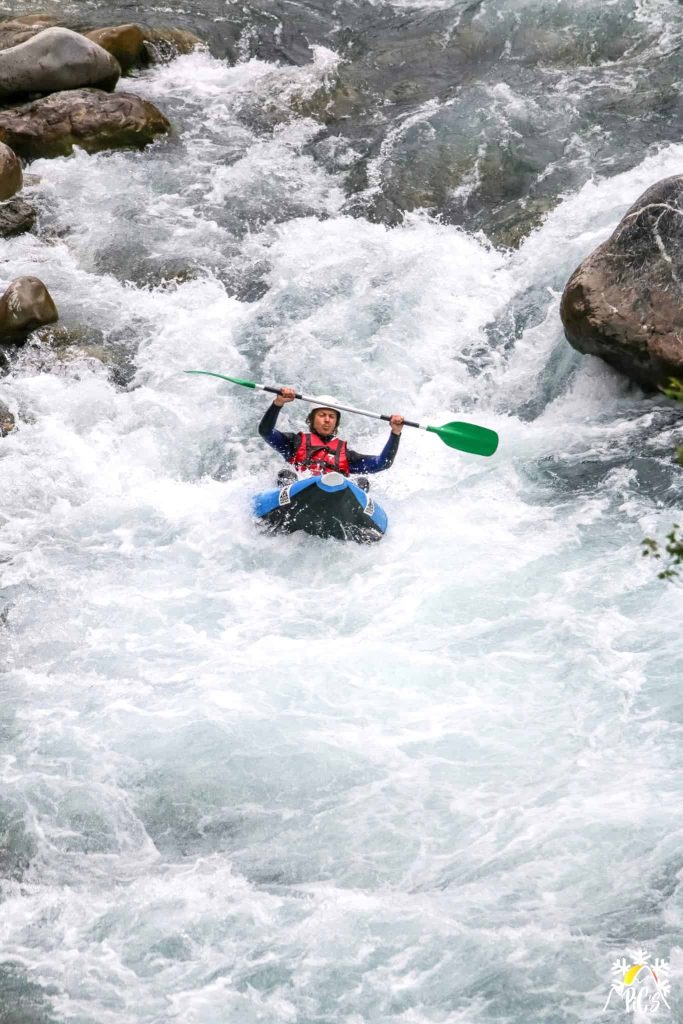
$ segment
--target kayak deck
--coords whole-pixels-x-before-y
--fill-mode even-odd
[[[386,531],[388,524],[386,513],[367,493],[339,473],[333,472],[296,481],[280,489],[263,492],[254,498],[254,515],[268,533],[290,533],[301,531],[319,537],[353,541],[357,543],[371,543],[380,540]]]

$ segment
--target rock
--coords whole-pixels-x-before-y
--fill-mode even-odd
[[[63,323],[40,327],[32,335],[32,342],[44,344],[54,351],[63,352],[70,349],[76,350],[80,352],[97,347],[103,347],[104,337],[102,330],[82,324]]]
[[[0,436],[3,437],[10,433],[15,428],[15,418],[14,416],[4,402],[0,401]]]
[[[0,237],[6,238],[32,231],[36,223],[37,215],[35,210],[30,203],[19,197],[15,197],[10,200],[0,204]]]
[[[343,68],[326,77],[326,81],[312,94],[299,97],[293,95],[290,102],[291,109],[300,116],[314,118],[327,126],[355,115],[367,108],[368,100],[355,84],[346,81]]]
[[[104,49],[116,59],[121,67],[123,74],[137,67],[143,66],[149,62],[149,58],[145,44],[145,37],[139,25],[133,24],[128,24],[119,26],[100,28],[91,31],[86,34],[88,38]]]
[[[121,72],[119,64],[107,51],[82,35],[62,27],[52,27],[43,30],[27,41],[0,52],[0,98],[32,93],[50,93],[68,89],[77,89],[88,86],[97,86],[104,89],[114,89]]]
[[[149,63],[159,63],[168,61],[179,55],[187,54],[204,45],[203,41],[189,31],[175,28],[153,28],[141,26],[144,38]]]
[[[48,27],[58,24],[58,20],[52,15],[47,12],[39,12],[34,14],[17,16],[14,20],[19,23],[29,26],[37,26],[41,28]]]
[[[105,149],[128,147],[140,148],[150,143],[159,135],[170,131],[170,123],[153,104],[135,95],[123,93],[108,94],[95,89],[81,89],[60,92],[24,105],[0,111],[0,138],[23,158],[53,157],[70,154],[76,146],[92,153]]]
[[[15,369],[26,359],[25,365],[29,365],[34,372],[71,372],[72,368],[85,362],[91,365],[102,364],[112,382],[120,386],[128,386],[137,371],[129,344],[107,338],[100,329],[80,323],[59,323],[38,328],[32,332],[27,344],[16,351]]]
[[[0,401],[0,436],[4,437],[14,429],[15,425],[15,417],[4,402]]]
[[[105,50],[117,61],[124,73],[137,68],[167,61],[181,54],[186,54],[206,44],[192,32],[172,27],[156,28],[135,23],[122,25],[90,28],[77,24],[78,34]],[[45,13],[14,18],[0,23],[0,52],[31,40],[47,28],[57,27],[68,30],[63,21]],[[97,84],[90,81],[79,84]],[[234,60],[239,55],[235,51]],[[38,89],[30,91],[45,91]]]
[[[28,276],[18,278],[11,282],[0,299],[0,342],[21,342],[31,330],[41,325],[51,323],[58,319],[58,311],[45,285],[37,278]]]
[[[556,205],[557,200],[551,197],[542,196],[537,198],[531,197],[518,201],[513,201],[503,206],[494,212],[489,219],[487,226],[488,237],[498,246],[515,249],[535,230],[540,226],[547,215]]]
[[[173,27],[157,28],[135,23],[129,23],[124,25],[89,28],[83,25],[76,25],[80,35],[108,52],[120,65],[124,73],[136,68],[167,61],[181,54],[185,54],[205,45],[201,39],[191,32]],[[0,51],[15,47],[32,39],[47,28],[59,27],[63,29],[67,28],[63,21],[46,14],[14,18],[0,23]],[[234,60],[239,55],[235,51]],[[96,84],[91,82],[81,84]]]
[[[579,352],[597,355],[649,391],[666,385],[670,377],[683,377],[683,179],[683,175],[664,179],[648,189],[628,211],[610,238],[596,249],[573,273],[564,290],[560,311],[567,339]]]
[[[23,43],[44,30],[57,24],[57,20],[48,14],[18,17],[11,20],[0,22],[0,50],[4,50]]]
[[[136,68],[168,61],[179,55],[186,54],[206,44],[190,31],[174,28],[153,28],[136,23],[95,29],[87,32],[87,38],[104,48],[117,59],[124,73]]]
[[[15,153],[7,146],[0,142],[0,200],[4,201],[10,198],[23,187],[23,175],[21,165]]]

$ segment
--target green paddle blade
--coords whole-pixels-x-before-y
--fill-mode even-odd
[[[492,456],[498,447],[498,436],[496,432],[488,428],[462,422],[451,422],[439,427],[435,426],[428,426],[426,430],[437,434],[447,446],[466,452],[482,456]]]
[[[255,383],[244,380],[238,378],[234,378],[221,374],[210,371],[196,370],[187,370],[183,372],[190,374],[194,374],[207,375],[219,378],[238,385],[253,389],[257,387]]]

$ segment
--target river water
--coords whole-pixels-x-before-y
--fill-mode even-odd
[[[33,273],[47,283],[65,324],[98,348],[26,345],[0,387],[20,426],[0,446],[0,637],[4,665],[0,709],[0,1019],[15,1024],[366,1024],[476,1024],[613,1020],[624,1011],[606,1004],[614,960],[640,948],[671,962],[670,1019],[683,1020],[683,920],[680,806],[683,797],[682,592],[639,556],[642,537],[663,534],[680,513],[681,477],[673,457],[679,409],[662,397],[645,396],[595,359],[578,356],[563,339],[557,308],[565,280],[648,185],[683,168],[683,112],[675,62],[683,36],[683,9],[668,0],[605,3],[395,4],[226,7],[170,0],[144,17],[202,31],[211,48],[153,68],[122,86],[152,100],[170,117],[177,134],[142,153],[108,153],[34,162],[28,192],[40,210],[40,233],[2,242],[2,280]],[[201,368],[332,393],[349,403],[439,423],[460,417],[498,430],[502,444],[492,460],[463,455],[421,433],[405,430],[396,464],[372,486],[390,516],[390,533],[375,547],[259,535],[249,516],[250,495],[271,485],[280,463],[255,433],[264,397],[182,371]],[[329,124],[302,114],[302,105],[341,72],[369,82],[367,103]],[[372,55],[396,51],[397,40],[422,55],[409,97],[386,99],[402,76]],[[439,64],[433,34],[480,39],[469,64]],[[385,435],[376,422],[344,415],[343,432],[360,451],[379,451]],[[141,17],[136,3],[77,5],[102,23]],[[442,179],[456,148],[461,156],[459,183]],[[523,225],[515,249],[500,242],[509,225]],[[304,411],[291,405],[281,418],[296,430]],[[493,175],[490,153],[510,145]]]

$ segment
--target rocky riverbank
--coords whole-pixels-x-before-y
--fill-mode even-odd
[[[156,106],[135,94],[116,89],[122,76],[202,45],[198,37],[187,31],[130,24],[73,30],[48,13],[17,17],[0,23],[0,237],[7,238],[36,229],[37,211],[21,194],[24,182],[22,161],[70,155],[76,147],[90,152],[127,147],[142,148],[171,132],[171,124]],[[12,353],[35,329],[58,321],[58,307],[44,284],[36,277],[23,276],[11,281],[0,299],[0,354],[5,370],[11,365]],[[73,343],[80,346],[82,329],[47,336],[42,341],[65,346],[73,333]],[[0,409],[0,433],[6,434],[15,425],[11,413],[3,405]]]
[[[77,6],[48,4],[45,13],[15,16],[0,24],[0,190],[0,236],[35,230],[38,215],[21,190],[19,161],[126,147],[141,148],[172,132],[164,112],[136,92],[126,92],[121,78],[204,45],[231,63],[254,57],[303,67],[316,60],[327,69],[310,88],[302,81],[278,94],[254,91],[241,110],[242,122],[267,136],[302,117],[316,125],[305,148],[323,168],[342,175],[347,198],[343,212],[396,227],[413,210],[425,211],[443,221],[483,230],[496,245],[516,246],[541,222],[565,188],[579,185],[589,161],[583,163],[597,133],[590,126],[599,112],[603,145],[610,174],[637,158],[626,145],[615,151],[609,87],[619,91],[622,142],[629,131],[628,111],[638,116],[638,127],[660,140],[672,132],[657,107],[673,82],[672,51],[647,23],[625,18],[622,11],[603,12],[592,39],[579,10],[572,21],[558,8],[542,26],[508,12],[493,22],[477,4],[454,15],[453,9],[403,13],[387,6],[339,3],[332,12],[275,2],[227,6],[222,14],[192,0],[179,13],[181,26],[148,26],[140,4],[125,7],[138,21],[106,25],[104,10],[93,9],[93,22],[84,22]],[[594,261],[573,278],[561,310],[569,339],[579,350],[598,354],[645,387],[658,386],[680,372],[674,333],[660,323],[663,298],[656,316],[647,312],[647,297],[638,298],[643,323],[652,326],[652,344],[643,341],[643,327],[627,331],[626,355],[606,311],[596,311],[587,295],[596,279]],[[614,76],[625,75],[637,61],[642,85],[636,97],[625,97]],[[0,344],[21,342],[16,326],[0,324]],[[573,84],[575,103],[560,116],[556,100],[566,105],[568,81]],[[559,146],[571,130],[576,147]],[[659,251],[651,250],[651,260],[668,265]],[[321,47],[329,47],[330,60],[320,62]],[[32,310],[26,310],[26,324],[37,325]],[[545,88],[545,103],[530,97]],[[610,85],[602,81],[609,65]],[[248,294],[262,294],[261,284]]]
[[[513,9],[474,2],[409,7],[361,0],[339,0],[335,5],[284,0],[252,0],[247,4],[209,0],[187,0],[170,6],[177,29],[145,28],[149,7],[131,0],[121,9],[130,24],[114,46],[109,34],[111,10],[91,5],[93,23],[84,24],[81,4],[45,0],[51,21],[85,32],[124,62],[158,58],[171,46],[177,53],[199,35],[215,57],[234,63],[252,58],[281,65],[309,66],[322,46],[337,57],[337,65],[312,94],[282,97],[278,115],[271,104],[254,105],[244,116],[258,124],[303,114],[321,126],[308,148],[314,159],[343,178],[348,213],[390,225],[399,224],[411,211],[426,210],[442,221],[484,233],[497,246],[517,247],[567,192],[575,190],[596,175],[613,175],[637,165],[646,146],[678,140],[683,116],[678,60],[681,27],[672,12],[666,21],[649,17],[631,0],[616,5],[562,4],[539,6],[528,0]]]

